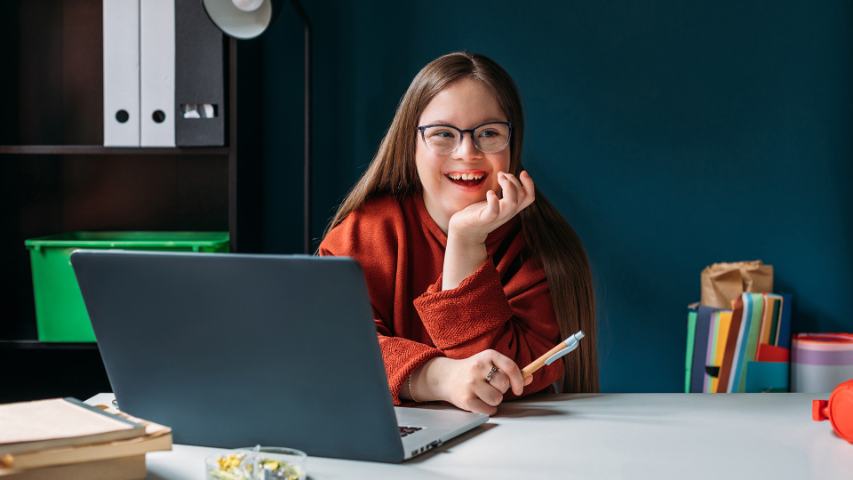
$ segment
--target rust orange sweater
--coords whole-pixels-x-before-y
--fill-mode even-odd
[[[489,234],[486,243],[489,259],[454,290],[441,291],[441,276],[447,237],[426,210],[421,193],[399,200],[391,196],[375,198],[350,214],[323,239],[319,249],[319,255],[351,256],[359,263],[365,274],[390,389],[395,404],[400,404],[400,391],[409,374],[430,359],[441,355],[456,359],[465,358],[491,348],[513,359],[521,368],[547,351],[561,340],[544,271],[538,261],[531,258],[516,218]],[[534,373],[533,382],[525,388],[524,395],[543,390],[563,375],[562,362],[556,362]]]

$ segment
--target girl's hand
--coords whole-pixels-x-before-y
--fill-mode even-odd
[[[512,359],[494,350],[489,349],[464,359],[457,360],[441,357],[431,360],[417,374],[419,388],[423,388],[424,400],[445,400],[464,410],[492,415],[497,412],[497,408],[503,400],[503,396],[511,387],[514,394],[518,396],[522,394],[524,386],[530,383],[532,378],[525,380],[519,368]],[[494,366],[497,370],[487,379],[489,373]],[[421,399],[421,390],[418,390],[418,398]]]
[[[443,269],[442,290],[449,290],[455,288],[467,277],[474,272],[487,258],[485,243],[487,236],[533,202],[535,198],[534,183],[526,171],[521,173],[520,180],[510,174],[498,172],[498,182],[502,189],[503,195],[499,200],[495,191],[489,190],[484,201],[473,204],[453,214],[449,220],[447,241]]]
[[[486,200],[470,205],[451,216],[448,226],[448,237],[452,236],[476,243],[483,243],[488,235],[534,202],[535,198],[534,184],[530,175],[524,170],[517,179],[513,174],[498,172],[498,181],[503,193],[502,198],[498,199],[497,194],[492,190],[487,191]]]

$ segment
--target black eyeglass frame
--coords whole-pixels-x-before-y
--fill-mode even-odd
[[[490,153],[496,153],[501,151],[509,145],[512,137],[512,132],[513,130],[511,121],[490,121],[478,125],[469,129],[461,129],[453,125],[447,124],[432,124],[417,126],[417,127],[425,144],[428,148],[432,148],[425,138],[425,131],[427,128],[440,127],[452,128],[460,133],[459,142],[455,148],[448,153],[455,151],[464,140],[464,134],[469,133],[475,148],[484,153],[480,148],[473,133],[480,128],[487,125],[498,124],[506,125],[509,130],[507,137],[507,143],[503,148],[494,152],[487,152]]]

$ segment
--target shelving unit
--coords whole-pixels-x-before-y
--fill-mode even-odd
[[[83,394],[109,389],[95,344],[42,343],[37,341],[30,265],[24,239],[77,230],[229,230],[232,251],[261,251],[260,128],[252,123],[261,101],[254,82],[259,69],[259,45],[226,40],[226,147],[173,148],[123,148],[103,147],[102,0],[16,0],[0,4],[0,59],[4,66],[0,81],[0,177],[0,303],[3,307],[0,323],[0,365],[16,365],[11,384],[5,381],[0,401],[22,400],[62,394],[58,386],[81,385],[64,394]],[[246,118],[238,122],[238,95]]]
[[[106,147],[98,145],[0,145],[0,155],[101,155],[158,155],[162,156],[177,155],[184,155],[227,156],[230,151],[228,147],[192,148],[140,148]]]

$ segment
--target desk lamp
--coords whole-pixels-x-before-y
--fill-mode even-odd
[[[280,0],[202,0],[206,12],[213,23],[228,36],[242,40],[255,38],[264,32],[280,9]],[[310,236],[311,220],[311,187],[310,183],[311,175],[311,80],[310,21],[298,0],[292,0],[292,4],[303,22],[304,28],[304,124],[303,203],[304,207],[303,242],[304,253],[310,254],[312,245]]]

